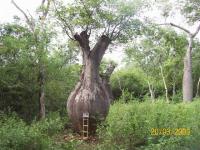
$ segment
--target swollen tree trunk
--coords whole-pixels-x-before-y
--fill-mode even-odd
[[[177,25],[173,23],[170,23],[170,25],[180,29],[188,34],[188,39],[189,37],[188,44],[188,48],[184,58],[184,63],[183,80],[183,101],[187,102],[191,102],[193,98],[193,89],[192,72],[192,51],[193,45],[192,47],[193,40],[199,32],[200,30],[200,23],[198,26],[195,32],[193,33],[192,33],[188,30],[181,26]]]
[[[99,67],[103,56],[107,48],[111,41],[107,36],[103,35],[101,36],[92,50],[90,50],[89,41],[89,36],[86,31],[84,31],[79,34],[74,34],[74,38],[78,41],[82,51],[83,57],[83,65],[82,72],[80,78],[80,80],[77,84],[74,90],[70,95],[67,102],[67,108],[69,117],[72,122],[72,126],[73,128],[76,132],[80,132],[82,129],[82,121],[83,123],[82,117],[83,113],[89,113],[89,129],[90,133],[95,132],[96,128],[97,122],[102,120],[105,119],[106,115],[108,114],[110,102],[109,94],[102,80],[99,75]]]
[[[168,94],[168,90],[166,82],[163,71],[163,68],[161,64],[160,66],[161,74],[164,86],[165,90],[165,93],[166,101],[169,102]]]
[[[44,67],[42,64],[39,68],[39,119],[44,119],[45,117],[45,92],[44,88],[45,84],[45,76]]]
[[[193,98],[193,86],[192,71],[192,59],[191,55],[192,51],[192,45],[193,39],[190,35],[189,42],[189,44],[186,54],[184,58],[184,63],[183,78],[183,101],[187,102],[191,102]]]
[[[197,84],[197,85],[196,97],[199,97],[199,93],[200,81],[200,77]]]

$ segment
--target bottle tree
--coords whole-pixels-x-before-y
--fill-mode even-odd
[[[73,129],[78,132],[82,130],[82,117],[83,113],[88,112],[90,116],[89,123],[89,128],[90,132],[95,131],[97,122],[105,118],[108,113],[109,109],[110,102],[109,93],[102,79],[99,74],[99,67],[105,52],[111,44],[116,44],[128,39],[129,36],[140,26],[135,16],[138,11],[139,6],[141,6],[141,1],[131,1],[124,2],[120,0],[78,0],[76,1],[69,2],[66,4],[62,3],[59,1],[54,1],[55,14],[63,28],[70,40],[77,42],[79,46],[82,53],[82,70],[79,81],[76,85],[74,90],[71,93],[67,101],[67,108],[69,117],[72,122]],[[109,65],[111,66],[110,70],[113,70],[113,66]],[[109,73],[110,75],[112,71]]]
[[[164,11],[164,16],[167,17],[168,17],[171,11],[173,13],[174,8],[176,13],[177,12],[182,13],[185,18],[187,22],[190,26],[193,25],[197,25],[197,26],[194,31],[191,31],[191,29],[188,29],[183,26],[185,26],[184,23],[178,24],[173,23],[173,22],[162,24],[163,25],[168,25],[178,29],[186,33],[187,35],[188,44],[187,47],[183,61],[184,62],[183,77],[182,85],[183,87],[183,101],[186,102],[191,102],[193,99],[193,86],[192,67],[192,53],[194,46],[194,40],[197,36],[200,30],[200,16],[199,18],[200,10],[199,8],[200,2],[199,0],[186,0],[172,1],[174,2],[167,0],[169,1],[162,1],[165,3],[169,3],[169,10],[165,8]],[[177,6],[173,8],[172,6]]]

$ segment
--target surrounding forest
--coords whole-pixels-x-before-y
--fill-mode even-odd
[[[60,0],[42,0],[34,14],[23,8],[16,1],[12,0],[11,3],[14,9],[19,12],[21,16],[13,16],[12,22],[0,24],[0,130],[0,150],[135,150],[200,150],[200,14],[200,0],[194,0]],[[89,114],[87,131],[90,135],[84,138],[84,127],[83,114]],[[121,58],[115,58],[118,51]],[[109,55],[105,59],[104,55]]]

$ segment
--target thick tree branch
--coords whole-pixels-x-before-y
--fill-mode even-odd
[[[158,25],[169,25],[180,29],[191,35],[193,34],[188,30],[181,26],[177,25],[173,23],[164,23],[162,24],[155,24]]]
[[[83,52],[86,52],[87,55],[90,50],[89,41],[89,34],[88,36],[87,31],[82,31],[79,35],[77,32],[74,36],[75,39],[79,44],[82,49]]]
[[[162,24],[156,24],[159,25],[170,25],[174,27],[178,28],[184,31],[189,34],[191,38],[193,38],[199,33],[200,29],[200,23],[199,25],[194,33],[192,33],[188,30],[181,26],[177,25],[173,23],[166,23]]]
[[[190,31],[181,26],[177,25],[173,23],[170,23],[170,25],[178,28],[184,31],[189,34],[192,34]]]
[[[111,42],[111,40],[108,36],[102,35],[99,39],[96,44],[92,50],[91,54],[94,58],[95,57],[96,62],[97,62],[99,65],[105,52]]]

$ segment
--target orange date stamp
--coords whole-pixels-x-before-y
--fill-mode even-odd
[[[162,135],[167,136],[187,136],[191,134],[191,130],[188,128],[151,128],[150,134],[153,136],[158,136]]]

